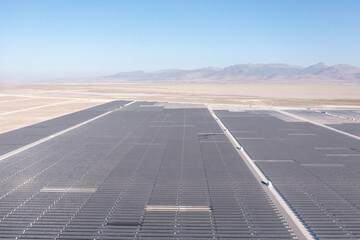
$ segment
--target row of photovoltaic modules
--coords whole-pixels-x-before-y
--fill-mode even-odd
[[[95,117],[104,113],[115,109],[130,102],[128,101],[113,101],[108,103],[97,106],[56,118],[16,130],[1,134],[0,141],[0,156],[7,153],[48,136],[49,136],[63,130]]]
[[[242,146],[271,181],[290,206],[317,239],[360,239],[360,145],[358,140],[305,122],[287,122],[271,116],[272,112],[264,111],[233,112],[223,111],[216,111],[216,113]]]
[[[351,123],[333,124],[326,124],[329,126],[337,129],[360,137],[360,123],[358,122],[356,123]]]
[[[307,118],[314,118],[315,121],[320,119],[321,120],[329,123],[325,124],[336,129],[352,134],[356,136],[360,136],[360,110],[324,110],[315,112],[311,110],[289,110],[288,112]],[[330,123],[332,122],[340,122],[338,123]]]
[[[150,107],[154,103],[136,102],[128,107],[110,114],[29,149],[0,161],[0,238],[9,239],[185,239],[293,239],[293,234],[264,191],[262,185],[257,181],[219,127],[207,109],[164,109],[160,107]],[[65,116],[57,119],[56,125],[75,124],[79,121],[68,120]],[[0,141],[11,142],[11,133],[0,135]],[[49,120],[47,125],[49,129],[55,128]],[[121,105],[126,102],[117,102],[110,104]]]

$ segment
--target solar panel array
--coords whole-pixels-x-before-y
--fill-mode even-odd
[[[116,109],[124,105],[130,101],[113,101],[108,103],[99,105],[94,107],[59,117],[36,124],[1,134],[0,137],[0,155],[2,155],[36,141],[48,136],[85,121],[100,115],[111,110]]]
[[[216,111],[217,115],[264,173],[271,181],[293,210],[310,230],[316,239],[360,239],[360,145],[358,140],[306,122],[287,122],[271,116],[271,111],[254,111],[238,112]]]
[[[326,124],[329,126],[334,128],[360,137],[360,123],[358,122],[356,123],[351,123],[333,124]]]
[[[219,127],[207,109],[164,109],[160,107],[151,107],[152,103],[137,102],[124,109],[116,111],[101,118],[0,161],[0,238],[13,239],[189,239],[293,239],[294,235],[265,192],[262,185],[257,181]]]
[[[289,110],[290,113],[300,116],[302,116],[315,121],[316,122],[324,123],[326,125],[344,132],[346,132],[356,136],[360,136],[360,114],[359,110],[323,110],[319,111],[305,110]]]

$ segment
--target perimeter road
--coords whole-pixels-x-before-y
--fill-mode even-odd
[[[343,131],[339,130],[323,124],[312,121],[303,117],[301,117],[297,115],[281,110],[274,108],[271,109],[279,113],[295,118],[302,121],[311,123],[315,125],[320,126],[327,129],[337,132],[350,137],[354,138],[358,140],[360,140],[360,137]]]
[[[126,107],[136,102],[136,100],[131,102],[119,107],[119,108],[112,110],[90,119],[78,124],[61,131],[39,140],[29,144],[17,149],[10,152],[1,156],[0,157],[0,161],[1,161],[9,157],[28,149],[44,142],[48,140],[63,134],[79,127],[89,123],[100,118],[105,116],[113,112]]]
[[[238,153],[247,165],[255,177],[258,181],[264,183],[268,187],[264,187],[264,189],[267,194],[273,202],[287,222],[299,240],[315,239],[310,233],[306,227],[302,224],[300,220],[286,203],[272,184],[262,172],[246,152],[243,147],[239,144],[229,131],[221,121],[216,115],[209,105],[207,105],[208,109],[220,127],[224,132],[232,144],[237,150]]]

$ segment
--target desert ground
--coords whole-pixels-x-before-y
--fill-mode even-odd
[[[301,108],[347,108],[356,109],[360,108],[360,85],[354,84],[256,84],[215,84],[211,83],[201,84],[190,83],[184,84],[177,84],[165,83],[161,84],[141,83],[134,84],[0,84],[0,133],[9,131],[94,106],[117,99],[196,103],[256,106],[261,108],[274,107]]]

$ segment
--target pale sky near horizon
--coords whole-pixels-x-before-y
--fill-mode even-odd
[[[161,0],[146,1],[134,0],[125,1],[117,0],[60,0],[0,0],[0,80],[18,80],[107,75],[125,71],[143,70],[148,71],[163,69],[191,69],[209,66],[222,67],[236,64],[255,63],[285,63],[295,65],[307,66],[322,62],[328,65],[332,65],[345,63],[360,67],[360,0],[305,0],[301,1],[277,0],[220,0],[216,1],[206,0]]]

